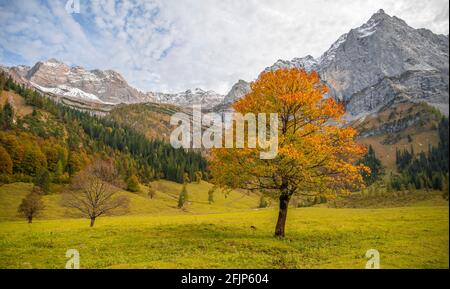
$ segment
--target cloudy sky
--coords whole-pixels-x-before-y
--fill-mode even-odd
[[[131,1],[97,0],[70,0],[80,2],[80,13],[69,14],[65,8],[68,0],[0,0],[0,63],[8,65],[26,64],[31,65],[40,60],[56,58],[72,65],[80,65],[90,69],[113,69],[121,73],[133,85],[142,90],[175,92],[197,87],[214,90],[225,94],[238,79],[252,80],[265,68],[279,59],[290,59],[307,55],[320,56],[342,34],[365,23],[378,9],[383,8],[388,14],[398,16],[415,28],[427,28],[436,33],[449,34],[449,0],[135,0]]]

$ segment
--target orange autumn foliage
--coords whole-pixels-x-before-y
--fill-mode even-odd
[[[278,113],[279,124],[278,131],[279,138],[278,153],[275,159],[267,160],[259,158],[260,148],[228,149],[212,149],[209,166],[214,180],[219,186],[255,190],[280,198],[280,202],[288,202],[293,194],[319,194],[329,196],[350,192],[363,186],[362,171],[370,171],[367,167],[355,164],[357,160],[365,154],[365,148],[355,142],[356,130],[343,124],[344,107],[333,99],[324,97],[328,90],[327,86],[322,83],[316,72],[309,73],[299,69],[280,69],[275,71],[265,72],[252,84],[250,93],[234,104],[234,109],[240,113]]]

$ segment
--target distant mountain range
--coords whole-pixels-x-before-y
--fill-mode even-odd
[[[322,56],[315,58],[309,55],[305,57],[288,60],[279,60],[264,71],[268,71],[283,68],[302,68],[308,71],[316,70],[331,89],[330,95],[343,102],[346,106],[347,116],[351,119],[355,119],[375,113],[396,102],[425,102],[439,109],[443,114],[448,115],[449,107],[449,37],[444,35],[437,35],[426,29],[415,29],[409,26],[401,19],[390,16],[381,9],[359,28],[353,29],[339,38]],[[234,99],[238,98],[243,95],[232,94]],[[244,83],[239,83],[239,87],[245,87]]]
[[[205,108],[211,108],[218,105],[224,101],[225,96],[217,93],[211,90],[205,91],[199,88],[197,88],[192,90],[190,89],[184,92],[177,93],[173,94],[167,93],[151,92],[147,94],[152,98],[153,102],[169,104],[172,104],[185,107],[195,105],[201,105]]]
[[[189,106],[193,104],[201,104],[206,108],[215,106],[222,102],[225,96],[219,94],[213,91],[205,91],[199,88],[178,93],[142,92],[130,86],[121,74],[111,70],[87,70],[80,66],[70,67],[64,63],[55,59],[51,59],[44,62],[38,62],[32,67],[25,66],[7,67],[1,66],[2,70],[7,71],[15,80],[19,82],[35,88],[43,92],[59,96],[79,102],[93,103],[101,105],[112,105],[154,102],[158,103],[173,104],[181,106]]]
[[[346,118],[362,128],[365,136],[397,133],[410,127],[416,126],[425,119],[435,119],[428,116],[430,109],[424,109],[423,103],[432,106],[448,117],[449,111],[449,36],[435,34],[427,29],[415,29],[407,25],[403,20],[379,10],[363,25],[343,35],[325,52],[317,59],[309,55],[289,60],[279,60],[264,71],[269,71],[281,68],[302,68],[308,71],[317,71],[323,80],[330,88],[329,97],[334,97],[346,106]],[[185,107],[200,103],[206,109],[222,112],[230,110],[233,103],[252,90],[250,83],[240,79],[226,96],[197,88],[178,93],[142,92],[130,86],[120,74],[114,71],[88,70],[81,67],[71,67],[54,59],[43,62],[38,62],[32,67],[23,66],[9,67],[0,66],[1,69],[7,72],[17,81],[37,89],[54,97],[63,103],[85,110],[92,110],[105,115],[119,104],[159,103]],[[406,111],[415,111],[414,116]],[[393,113],[400,117],[391,117]]]
[[[144,102],[152,100],[149,96],[128,85],[127,81],[117,72],[110,70],[105,71],[97,70],[87,70],[82,67],[71,67],[55,59],[51,59],[47,61],[36,63],[33,67],[21,66],[9,68],[10,73],[19,81],[23,82],[44,92],[52,93],[58,95],[85,101],[111,104]]]

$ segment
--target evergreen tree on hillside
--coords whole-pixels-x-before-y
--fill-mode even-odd
[[[178,208],[182,208],[184,207],[186,202],[187,202],[188,195],[187,188],[187,183],[184,183],[182,187],[182,189],[179,195],[178,204]]]
[[[0,146],[0,174],[7,174],[9,175],[13,173],[13,163],[11,158],[9,154],[6,150],[1,144]]]
[[[39,187],[42,191],[44,193],[49,193],[50,190],[51,178],[49,171],[45,168],[41,168],[37,173],[37,174],[34,181],[35,186]]]
[[[45,156],[37,145],[28,144],[25,148],[25,152],[24,155],[23,160],[20,165],[20,172],[25,174],[31,176],[35,177],[39,170],[46,168],[47,164],[46,158]]]
[[[40,167],[44,167],[55,173],[58,168],[58,158],[51,144],[43,144],[42,140],[52,137],[63,142],[64,149],[68,155],[62,162],[63,170],[72,176],[82,169],[89,163],[89,159],[94,159],[96,154],[110,155],[117,159],[127,159],[130,166],[120,170],[125,178],[135,174],[142,182],[148,182],[158,178],[163,178],[181,183],[184,183],[184,176],[186,172],[191,180],[195,180],[195,172],[206,172],[207,168],[206,160],[198,153],[181,149],[175,149],[169,144],[156,140],[149,140],[141,133],[108,117],[99,117],[86,112],[77,110],[56,102],[36,91],[17,84],[3,73],[0,73],[0,80],[4,82],[3,86],[5,90],[13,91],[22,96],[27,104],[33,108],[34,113],[18,120],[17,128],[12,125],[13,115],[12,107],[8,104],[0,110],[0,126],[4,130],[12,128],[18,132],[19,146],[25,149],[12,152],[5,146],[13,161],[13,172],[34,176]],[[26,144],[22,144],[24,132],[35,137]],[[41,118],[41,112],[45,112],[45,118]],[[48,167],[45,162],[48,157]]]
[[[1,95],[3,91],[6,84],[6,78],[4,74],[2,72],[0,75],[0,95]]]
[[[62,160],[58,160],[55,171],[54,176],[54,182],[57,183],[62,181],[62,179],[64,172],[64,168]]]
[[[369,168],[370,168],[371,172],[369,173],[365,171],[362,172],[362,175],[367,186],[368,186],[372,184],[377,180],[378,180],[383,171],[383,167],[380,160],[376,157],[375,151],[371,145],[369,145],[368,151],[366,155],[358,162],[358,164],[362,164]]]
[[[422,151],[416,156],[412,147],[410,151],[406,150],[401,151],[397,149],[396,158],[397,171],[403,176],[400,181],[403,187],[408,187],[409,184],[413,184],[416,189],[423,189],[427,190],[431,189],[438,190],[445,190],[446,177],[449,171],[449,125],[448,118],[443,117],[438,126],[439,139],[439,143],[437,147],[429,146],[427,154]],[[398,179],[391,179],[391,185],[393,189],[400,190]]]
[[[14,122],[14,112],[13,108],[9,102],[7,102],[3,107],[1,110],[0,126],[3,130],[7,130],[12,129]]]

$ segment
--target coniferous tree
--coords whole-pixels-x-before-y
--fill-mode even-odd
[[[61,182],[64,173],[64,169],[63,164],[61,160],[58,160],[57,164],[56,165],[56,169],[54,175],[54,181],[58,183]]]
[[[1,122],[0,125],[4,130],[12,129],[14,120],[14,112],[13,108],[9,102],[8,102],[3,106],[2,110],[0,122]]]
[[[178,204],[178,208],[182,208],[184,207],[186,202],[187,202],[188,195],[187,188],[187,183],[183,184],[182,189],[179,195]]]
[[[370,168],[370,173],[366,172],[367,171],[362,171],[362,175],[367,186],[371,185],[372,184],[377,180],[378,180],[383,171],[383,167],[380,160],[376,157],[375,151],[371,145],[369,145],[368,151],[366,155],[358,162],[358,164],[362,164],[369,168]]]
[[[0,146],[0,174],[7,174],[9,175],[13,173],[13,163],[11,158],[9,154],[6,150],[1,144]]]
[[[49,171],[45,168],[41,168],[37,173],[37,174],[34,181],[35,186],[39,187],[42,191],[42,192],[46,194],[49,193],[50,190],[51,178]]]
[[[172,148],[169,144],[156,140],[148,140],[144,135],[125,125],[120,124],[110,118],[94,116],[87,112],[77,110],[56,102],[49,98],[33,90],[17,84],[3,73],[0,73],[0,86],[3,80],[5,90],[15,91],[25,99],[26,104],[33,107],[33,113],[17,121],[19,130],[40,138],[54,137],[61,140],[63,135],[67,136],[64,146],[69,156],[62,160],[63,172],[67,172],[72,176],[85,167],[96,153],[112,155],[128,159],[129,166],[123,172],[123,178],[134,174],[142,181],[148,182],[158,178],[163,178],[181,183],[184,183],[184,174],[188,173],[190,179],[195,179],[195,172],[206,172],[207,165],[205,160],[199,153]],[[40,144],[36,150],[37,139],[24,144],[20,135],[20,145],[24,150],[11,150],[5,146],[10,155],[13,162],[13,172],[34,176],[40,167],[44,167],[58,175],[58,159],[53,152],[51,145],[43,145],[40,153]],[[13,111],[7,104],[5,108],[0,108],[0,126],[4,130],[12,128]],[[45,111],[49,118],[47,122],[40,120],[41,111]],[[48,166],[42,158],[42,152],[47,154]]]
[[[448,129],[449,131],[448,118],[443,117],[438,126],[439,139],[439,143],[437,147],[429,145],[428,152],[426,153],[422,151],[417,155],[415,154],[412,145],[410,151],[406,150],[401,151],[397,149],[396,158],[397,171],[402,174],[402,185],[408,187],[409,184],[413,184],[416,189],[423,189],[428,190],[432,189],[437,190],[444,190],[444,185],[445,177],[448,173],[449,169],[448,168],[449,156],[448,151],[449,139]],[[396,184],[392,188],[397,189]]]

